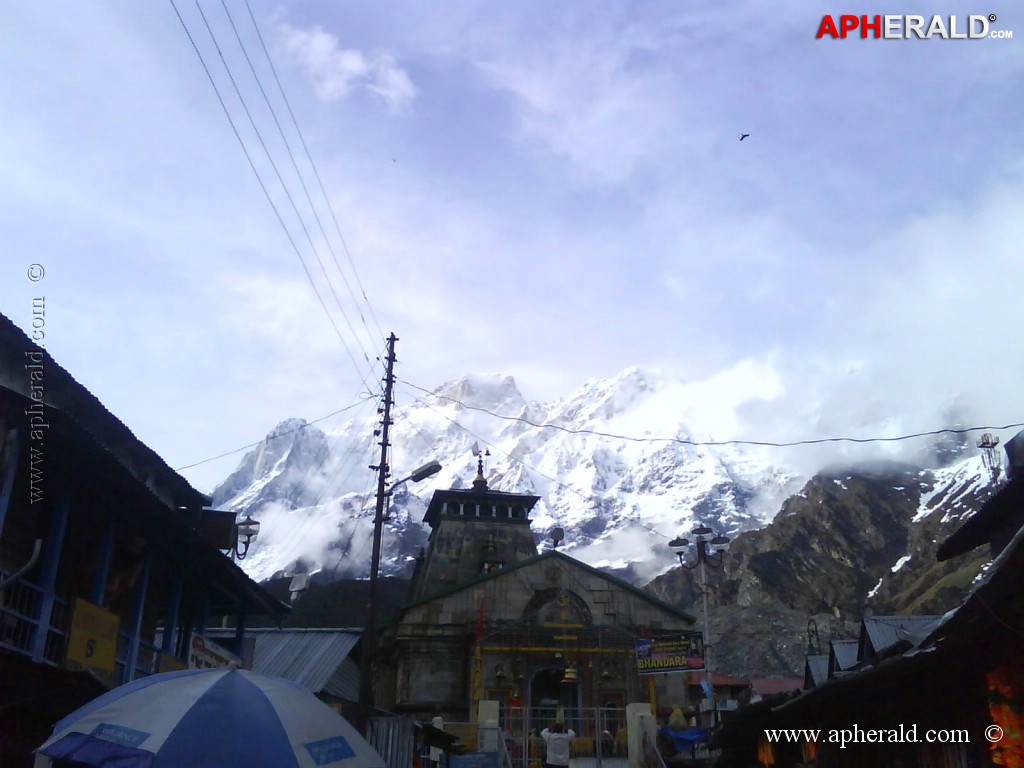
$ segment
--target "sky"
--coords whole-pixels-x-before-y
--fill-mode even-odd
[[[756,440],[889,435],[949,426],[1022,423],[1019,297],[1024,273],[1024,13],[1016,2],[847,3],[842,8],[801,3],[717,2],[331,2],[63,0],[4,5],[0,25],[0,312],[31,331],[34,299],[45,298],[45,348],[172,467],[185,467],[254,442],[287,417],[314,419],[367,399],[379,385],[385,336],[396,333],[399,377],[428,390],[466,373],[511,373],[528,399],[550,400],[637,364],[718,393],[722,436]],[[1013,32],[1013,38],[966,40],[815,39],[824,12],[997,15],[990,29]],[[238,453],[182,471],[198,488],[210,491],[242,458]],[[398,385],[399,407],[419,395],[408,383]]]

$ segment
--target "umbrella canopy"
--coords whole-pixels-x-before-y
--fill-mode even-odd
[[[304,688],[286,680],[235,669],[222,668],[164,673],[146,677],[111,690],[58,722],[50,739],[37,749],[36,768],[49,767],[56,758],[105,768],[256,768],[385,768],[385,762],[346,720]]]

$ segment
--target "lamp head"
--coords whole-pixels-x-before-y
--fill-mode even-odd
[[[693,529],[693,534],[697,542],[706,542],[711,541],[714,536],[714,531],[709,527],[705,525],[701,525]]]
[[[414,482],[418,482],[434,475],[442,469],[442,465],[436,461],[431,461],[416,469],[410,476],[410,480]]]

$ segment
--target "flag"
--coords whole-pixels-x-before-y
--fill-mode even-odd
[[[483,602],[481,601],[479,605],[478,615],[476,624],[475,639],[476,643],[479,643],[482,637],[484,624],[484,613]]]
[[[474,441],[473,445],[471,447],[471,452],[473,456],[478,456],[481,452],[478,442]]]

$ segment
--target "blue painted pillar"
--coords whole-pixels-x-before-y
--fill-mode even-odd
[[[15,429],[10,431],[9,455],[10,462],[7,467],[0,488],[0,537],[2,537],[3,529],[13,490],[17,467],[19,462],[22,441],[19,431]]]
[[[239,604],[239,611],[236,617],[236,632],[235,636],[236,642],[236,652],[238,657],[244,660],[244,648],[243,643],[246,626],[245,602],[244,601]]]
[[[201,596],[198,609],[194,617],[193,632],[199,635],[204,635],[208,618],[209,601],[208,594],[204,589]],[[204,577],[204,583],[209,583]]]
[[[101,534],[101,540],[98,563],[93,576],[93,581],[90,596],[90,601],[97,606],[101,606],[105,598],[106,586],[108,581],[114,546],[114,530],[113,521],[108,519]]]
[[[162,653],[174,655],[176,647],[175,640],[178,630],[181,597],[183,589],[184,574],[179,564],[175,569],[175,574],[169,597],[168,613],[165,619],[162,641]]]
[[[148,547],[144,557],[142,568],[135,585],[129,634],[129,650],[126,664],[125,683],[135,679],[138,659],[141,629],[152,564],[152,555]]]
[[[42,593],[32,645],[32,660],[38,663],[43,661],[46,643],[56,595],[55,590],[61,554],[70,511],[68,496],[64,492],[52,508],[50,526],[45,544],[38,586]]]

